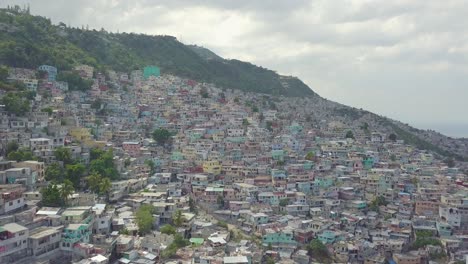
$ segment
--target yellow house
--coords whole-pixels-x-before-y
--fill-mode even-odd
[[[203,170],[205,173],[209,173],[215,175],[219,175],[221,172],[222,167],[219,161],[207,161],[203,163]]]
[[[88,128],[76,127],[75,128],[71,128],[69,131],[69,134],[76,140],[81,142],[85,141],[89,141],[91,138],[91,134],[89,129]]]

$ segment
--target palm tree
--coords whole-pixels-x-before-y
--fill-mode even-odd
[[[98,193],[100,189],[101,175],[98,173],[94,173],[92,174],[86,178],[88,185],[92,192],[97,193]]]
[[[108,200],[108,197],[109,191],[111,188],[111,180],[109,178],[105,177],[106,178],[102,178],[99,186],[99,190],[101,194],[106,194],[106,200]]]
[[[67,204],[69,196],[74,193],[74,189],[73,184],[71,181],[66,179],[62,184],[60,190],[60,196],[62,200],[63,200],[65,205]]]

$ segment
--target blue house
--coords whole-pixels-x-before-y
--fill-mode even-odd
[[[39,72],[40,71],[43,71],[47,73],[48,82],[49,81],[55,81],[58,73],[57,68],[52,66],[46,65],[42,65],[38,67]]]

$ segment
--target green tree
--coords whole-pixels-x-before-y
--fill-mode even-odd
[[[5,105],[5,110],[11,114],[14,114],[18,116],[24,116],[25,114],[26,113],[30,111],[30,104],[28,99],[23,97],[18,93],[15,93],[9,92],[1,98],[0,103],[4,105]]]
[[[81,180],[82,177],[86,170],[86,168],[83,164],[79,163],[77,164],[69,164],[65,166],[65,178],[73,183],[73,185],[75,188],[79,188]]]
[[[8,154],[7,157],[8,160],[13,160],[18,162],[30,160],[37,160],[37,159],[30,150],[23,148],[21,149],[16,150],[18,151],[13,151]]]
[[[42,198],[42,204],[43,206],[47,206],[56,207],[61,206],[64,204],[62,199],[60,190],[56,184],[53,183],[49,185],[41,190]]]
[[[69,164],[72,162],[72,158],[70,149],[65,147],[59,147],[54,150],[54,155],[57,160],[63,162],[64,165]]]
[[[242,125],[245,126],[249,126],[250,124],[248,120],[247,119],[243,119]]]
[[[169,224],[166,224],[164,225],[160,228],[160,232],[164,234],[171,235],[175,235],[176,233],[176,228]]]
[[[104,176],[101,180],[99,188],[99,193],[102,195],[106,194],[106,199],[109,200],[109,192],[112,186],[111,180],[109,178],[105,177]]]
[[[328,258],[329,260],[329,253],[327,247],[318,239],[313,239],[307,247],[310,256],[311,256],[321,261],[326,261]]]
[[[171,134],[168,130],[164,129],[157,129],[153,131],[152,136],[153,138],[157,143],[161,145],[165,144],[169,142],[171,138]]]
[[[309,151],[306,156],[305,159],[308,160],[313,160],[315,157],[315,153],[313,151]]]
[[[0,82],[6,82],[9,75],[9,70],[7,66],[3,65],[1,65],[0,68]]]
[[[225,203],[224,198],[222,195],[218,195],[217,199],[217,203],[219,207],[220,208],[224,208]]]
[[[455,160],[451,157],[448,158],[443,161],[447,164],[447,166],[450,168],[454,168],[456,165]]]
[[[41,112],[45,112],[48,113],[49,117],[51,114],[52,116],[53,110],[51,107],[48,107],[41,109]]]
[[[61,166],[57,163],[52,163],[46,167],[45,174],[45,179],[48,181],[62,182],[64,177],[64,172]]]
[[[128,158],[126,160],[125,158],[124,164],[125,169],[126,168],[131,164],[131,160]]]
[[[176,227],[178,227],[182,226],[183,222],[184,222],[184,218],[181,211],[179,210],[177,210],[174,215],[173,218],[173,222]]]
[[[270,121],[266,121],[266,129],[270,131],[271,133],[273,130],[273,126],[272,128],[273,123]]]
[[[148,160],[145,160],[145,163],[148,167],[149,165],[150,171],[150,176],[154,175],[156,171],[156,166],[154,161],[150,159],[146,159]]]
[[[73,183],[69,180],[65,179],[61,185],[60,190],[60,196],[63,201],[64,204],[66,205],[68,201],[70,195],[73,194],[74,190]]]
[[[391,133],[389,136],[389,140],[394,141],[398,140],[397,139],[397,137],[395,133]]]
[[[289,198],[283,198],[285,199],[281,199],[279,202],[279,205],[282,207],[284,207],[288,205],[289,203]]]
[[[136,220],[139,230],[139,231],[142,235],[146,234],[152,229],[154,220],[153,214],[155,210],[153,206],[151,205],[142,205],[138,210],[136,213]]]
[[[95,172],[92,173],[92,174],[86,177],[86,180],[90,189],[92,192],[97,193],[99,192],[101,180],[102,176],[99,174]]]
[[[192,197],[189,197],[189,208],[190,212],[195,212],[196,210],[195,202]]]
[[[8,154],[14,151],[17,151],[19,148],[19,146],[17,142],[15,141],[12,141],[8,142],[6,150],[6,154],[8,157]]]
[[[354,135],[352,131],[348,131],[346,134],[345,138],[349,138],[354,139]]]

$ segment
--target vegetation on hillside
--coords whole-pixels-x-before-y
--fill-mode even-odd
[[[2,26],[0,32],[0,64],[16,67],[34,68],[43,64],[54,65],[61,71],[67,71],[79,64],[86,64],[96,67],[100,70],[113,69],[118,71],[127,72],[149,65],[158,65],[163,72],[204,82],[210,82],[222,87],[269,94],[301,97],[314,95],[313,91],[297,78],[283,77],[270,70],[237,60],[214,59],[207,59],[208,50],[199,49],[195,52],[193,47],[185,45],[172,36],[153,36],[130,33],[113,33],[103,30],[90,30],[68,27],[64,24],[53,25],[49,19],[38,16],[34,16],[18,8],[0,10],[0,22]]]

